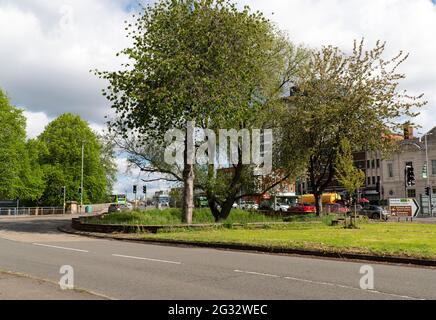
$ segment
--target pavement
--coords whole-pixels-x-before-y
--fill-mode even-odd
[[[198,248],[190,248],[94,239],[61,233],[57,228],[71,222],[70,218],[60,217],[0,220],[0,270],[8,270],[57,283],[62,276],[61,271],[62,266],[71,266],[74,271],[74,283],[76,288],[83,289],[97,297],[116,299],[227,300],[231,299],[244,300],[294,300],[316,299],[327,300],[334,299],[393,300],[436,299],[436,269],[383,264],[323,259]],[[374,289],[362,290],[360,286],[364,265],[370,265],[374,272]],[[18,291],[25,297],[33,298],[36,289],[28,288],[23,284]],[[0,280],[0,292],[13,290],[13,286],[3,287]],[[57,297],[59,289],[52,286],[53,292],[48,297]],[[90,296],[77,297],[84,300]]]

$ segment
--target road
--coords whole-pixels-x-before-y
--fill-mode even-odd
[[[56,228],[69,222],[66,218],[35,218],[30,219],[8,220],[0,219],[0,269],[27,274],[39,278],[58,282],[60,278],[60,268],[66,265],[73,266],[75,286],[115,299],[192,299],[221,300],[238,299],[255,300],[276,299],[280,300],[297,299],[364,299],[373,300],[396,299],[436,299],[436,269],[377,264],[373,264],[375,289],[370,291],[360,289],[360,270],[364,263],[291,256],[272,255],[210,249],[163,246],[95,239],[63,234]]]

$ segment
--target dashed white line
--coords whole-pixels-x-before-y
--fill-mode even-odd
[[[122,258],[130,259],[147,261],[164,263],[171,264],[180,265],[183,263],[179,262],[171,261],[155,259],[139,257],[122,255],[116,254],[112,254],[112,256]]]
[[[32,243],[33,245],[43,247],[58,249],[63,250],[72,251],[76,252],[89,253],[89,251],[85,250],[64,247],[51,245],[35,243]]]
[[[383,292],[375,290],[363,290],[359,288],[350,286],[333,283],[319,281],[315,281],[306,279],[291,277],[284,277],[276,275],[248,271],[234,270],[234,272],[247,274],[251,275],[266,276],[266,277],[281,278],[288,280],[296,281],[301,282],[312,284],[321,285],[325,286],[336,287],[353,290],[363,292],[361,291],[376,294],[387,295],[393,297],[406,299],[413,300],[426,300],[424,299],[418,298],[405,295],[401,295],[390,293]]]
[[[264,273],[252,272],[248,271],[234,270],[234,272],[240,273],[244,273],[246,274],[262,276],[276,278],[281,278],[280,276],[276,275],[268,274]]]

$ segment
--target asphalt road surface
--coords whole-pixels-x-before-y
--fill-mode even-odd
[[[56,283],[61,277],[60,270],[62,266],[73,266],[75,287],[87,290],[114,299],[136,299],[227,300],[231,299],[256,300],[277,299],[281,300],[298,299],[363,299],[367,300],[404,299],[436,299],[436,269],[309,258],[304,257],[261,254],[198,248],[187,248],[102,240],[63,234],[56,227],[69,223],[67,218],[34,218],[32,219],[0,219],[0,269],[26,274],[41,279],[47,279]],[[360,286],[362,276],[360,272],[363,265],[371,265],[374,270],[374,290],[362,290]]]

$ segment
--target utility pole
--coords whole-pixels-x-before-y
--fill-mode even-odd
[[[432,196],[433,192],[432,187],[430,182],[429,167],[430,169],[428,150],[428,141],[427,136],[432,133],[429,133],[425,135],[425,139],[426,157],[427,175],[427,186],[429,189],[430,190],[429,195],[429,202],[428,200],[429,206],[429,213],[433,218],[433,213]]]
[[[83,191],[84,181],[84,146],[85,142],[83,140],[82,142],[82,150],[81,167],[81,185],[80,202],[81,203],[80,208],[81,208],[80,210],[81,214],[83,210],[83,195],[84,189]]]

